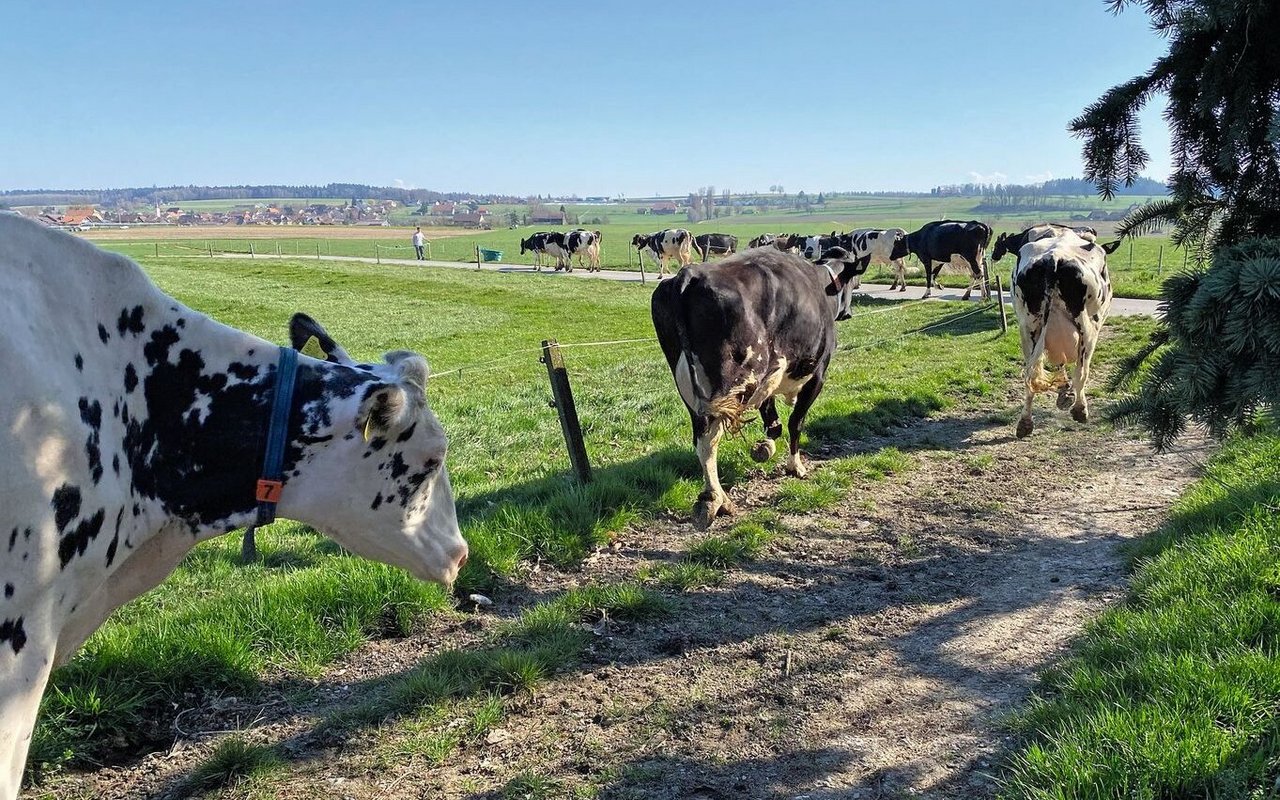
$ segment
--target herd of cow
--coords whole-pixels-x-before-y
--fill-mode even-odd
[[[0,215],[0,318],[8,322],[0,346],[6,377],[0,394],[0,507],[0,584],[0,800],[17,796],[40,702],[52,669],[68,659],[113,610],[160,583],[198,542],[281,515],[311,525],[354,553],[401,567],[422,579],[450,585],[468,559],[445,463],[447,436],[427,402],[428,365],[419,354],[391,351],[378,363],[357,363],[317,322],[299,313],[289,324],[290,345],[284,348],[217,322],[160,291],[131,260],[15,215]],[[775,399],[793,403],[786,470],[804,476],[798,441],[806,414],[821,391],[835,346],[835,320],[848,307],[841,298],[877,253],[891,262],[913,251],[931,268],[958,252],[976,273],[991,231],[978,223],[941,222],[914,231],[864,231],[822,238],[801,248],[798,237],[776,237],[715,263],[689,264],[655,290],[650,304],[657,337],[689,414],[705,484],[693,517],[701,528],[734,509],[716,472],[716,444],[758,412],[765,434],[751,452],[760,462],[772,457],[782,430]],[[1030,434],[1033,394],[1056,389],[1077,420],[1088,419],[1084,390],[1089,361],[1111,297],[1103,248],[1091,230],[1042,225],[997,240],[993,257],[1016,253],[1013,288],[1025,363],[1027,403],[1017,434]],[[664,231],[635,241],[655,254],[694,244],[688,231]],[[598,257],[599,235],[575,230],[557,248],[588,239]],[[736,242],[706,240],[699,252],[736,249]],[[1060,371],[1054,380],[1044,374],[1044,359]],[[1064,365],[1078,365],[1068,381]]]

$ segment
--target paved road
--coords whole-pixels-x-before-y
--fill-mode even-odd
[[[571,278],[586,278],[628,282],[641,282],[640,273],[633,271],[602,270],[598,272],[589,272],[580,268],[568,273],[558,273],[551,269],[535,270],[533,266],[499,263],[482,263],[479,270],[503,273],[520,273],[552,279]],[[473,262],[466,262],[383,258],[379,261],[373,258],[348,256],[320,256],[318,260],[349,261],[418,267],[434,267],[476,271],[477,265]],[[1157,316],[1158,301],[1117,297],[1113,299],[1110,314],[1114,316]],[[869,297],[885,299],[918,300],[924,291],[918,287],[908,287],[907,292],[891,291],[887,284],[863,284],[859,291]],[[963,293],[959,289],[935,290],[930,300],[960,300]],[[313,256],[258,254],[255,259],[273,259],[312,260]],[[218,254],[228,258],[245,258],[245,254]],[[1013,303],[1007,290],[1003,295],[1006,303]],[[651,272],[647,274],[648,283],[654,282],[654,276]]]

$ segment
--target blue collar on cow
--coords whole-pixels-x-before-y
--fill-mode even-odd
[[[297,367],[297,352],[290,347],[281,347],[276,377],[276,383],[261,474],[257,483],[256,498],[258,502],[256,526],[266,525],[274,521],[283,486],[282,477],[284,454],[287,439],[291,402],[294,389]]]

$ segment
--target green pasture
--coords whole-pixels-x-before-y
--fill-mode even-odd
[[[335,256],[390,260],[413,259],[413,252],[409,239],[413,229],[405,229],[403,240],[380,238],[326,238],[322,236],[283,236],[265,239],[234,238],[234,228],[227,228],[227,238],[102,241],[102,246],[139,258],[172,257],[183,258],[227,254],[310,257]],[[622,223],[585,226],[602,232],[601,266],[609,269],[638,270],[638,256],[629,244],[634,234],[655,232],[666,227],[686,227],[695,233],[720,232],[738,236],[742,245],[758,234],[788,232],[817,233],[861,227],[894,226],[913,229],[930,220],[926,218],[891,218],[841,219],[836,216],[812,215],[777,223],[745,222],[746,217],[690,224],[673,215],[641,217]],[[1120,297],[1157,298],[1162,281],[1183,268],[1186,252],[1174,247],[1165,236],[1151,236],[1131,240],[1109,258],[1114,289]],[[519,242],[537,230],[557,230],[558,226],[531,226],[514,229],[500,228],[431,240],[431,259],[449,261],[474,261],[476,247],[502,251],[502,263],[533,265],[532,253],[521,256]],[[989,220],[996,233],[1020,231],[1030,220]],[[909,285],[923,288],[923,278],[917,259],[908,258]],[[890,282],[891,270],[873,266],[866,279],[870,282]],[[1009,256],[991,267],[1007,282],[1015,261]],[[943,275],[943,284],[956,287],[967,286],[967,276],[948,272]],[[646,259],[645,269],[651,271],[654,265]]]
[[[571,567],[625,526],[661,511],[686,517],[701,486],[685,411],[654,341],[587,344],[652,337],[648,307],[651,285],[569,280],[557,275],[501,274],[299,259],[270,260],[151,257],[141,263],[162,287],[199,311],[274,341],[284,341],[289,315],[301,309],[318,318],[357,359],[374,360],[387,350],[411,348],[426,354],[438,376],[429,382],[428,396],[451,437],[449,461],[461,522],[473,554],[456,587],[463,596],[478,589],[499,598],[524,564],[539,561]],[[442,589],[413,581],[397,570],[353,558],[299,524],[282,521],[260,532],[261,564],[238,565],[239,536],[222,537],[197,548],[164,585],[117,612],[52,679],[30,756],[36,772],[62,764],[108,763],[170,741],[172,715],[199,697],[281,690],[303,701],[321,690],[306,681],[335,658],[371,639],[402,636],[437,615],[455,613]],[[999,336],[994,307],[940,303],[905,305],[892,313],[865,314],[843,323],[826,390],[809,418],[807,452],[828,461],[807,484],[786,490],[786,503],[803,510],[837,501],[854,477],[904,467],[903,458],[890,451],[866,463],[854,455],[861,437],[958,404],[994,408],[1000,420],[1012,420],[1015,409],[1007,397],[1018,370],[1016,335]],[[469,666],[431,661],[426,676],[375,687],[373,719],[381,719],[380,702],[413,706],[423,680],[433,702],[480,702],[486,692],[512,691],[573,664],[581,647],[578,619],[604,607],[615,618],[661,612],[664,600],[649,588],[589,584],[586,596],[548,599],[523,611],[523,632],[459,654]],[[548,336],[562,342],[597,480],[584,488],[572,480],[537,347]],[[654,576],[659,591],[692,590],[715,578],[710,569],[749,556],[771,529],[768,520],[693,553],[678,574]],[[1108,323],[1118,335],[1098,352],[1103,363],[1135,350],[1153,323],[1134,319]],[[720,465],[730,487],[752,471],[749,433],[722,446]],[[883,311],[893,303],[866,300],[854,312]],[[367,724],[360,719],[340,721],[342,729]]]
[[[1027,740],[1010,762],[1004,798],[1272,798],[1280,785],[1280,540],[1280,439],[1274,431],[1254,440],[1235,440],[1210,462],[1206,475],[1178,502],[1171,522],[1133,547],[1137,566],[1128,600],[1092,624],[1071,658],[1047,675],[1030,709],[1017,722]]]

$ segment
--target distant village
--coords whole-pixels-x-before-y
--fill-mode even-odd
[[[51,226],[81,230],[98,226],[155,225],[219,226],[224,225],[351,225],[386,226],[391,212],[402,205],[394,200],[373,200],[340,204],[317,203],[303,206],[279,205],[256,203],[237,206],[227,210],[213,211],[172,206],[156,206],[152,209],[120,208],[89,206],[71,206],[60,211],[57,207],[19,208],[17,212]]]

